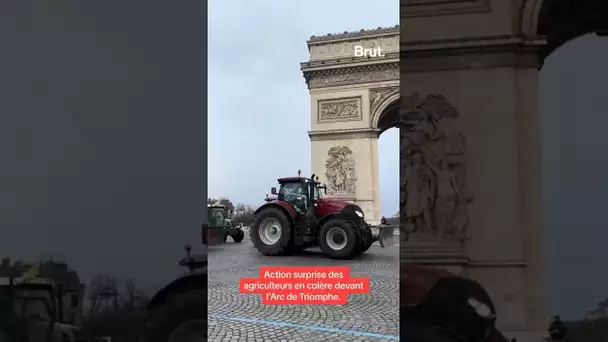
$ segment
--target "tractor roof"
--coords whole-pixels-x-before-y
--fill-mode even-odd
[[[305,180],[308,180],[308,178],[302,177],[285,177],[283,178],[279,178],[278,181],[280,183],[297,182]]]

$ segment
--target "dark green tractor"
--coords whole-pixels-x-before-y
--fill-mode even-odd
[[[210,204],[208,207],[208,218],[209,222],[206,228],[206,232],[204,236],[204,244],[211,246],[227,242],[228,237],[231,237],[234,242],[239,243],[244,239],[244,233],[243,229],[235,224],[230,218],[230,212],[224,205],[218,204]]]
[[[43,278],[28,278],[24,276],[0,275],[0,342],[76,342],[81,329],[73,324],[66,323],[65,314],[69,308],[65,305],[77,306],[79,300],[76,294],[72,296],[60,286],[56,285],[52,280]],[[70,298],[71,302],[66,301],[65,298]]]

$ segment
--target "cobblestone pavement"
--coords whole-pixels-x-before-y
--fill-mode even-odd
[[[398,286],[398,246],[382,249],[377,243],[365,253],[354,260],[342,261],[331,260],[322,256],[318,249],[311,249],[294,256],[280,257],[269,257],[258,254],[247,236],[241,244],[233,243],[230,238],[227,244],[209,247],[209,295],[209,334],[208,341],[318,341],[347,342],[358,341],[398,341],[399,329]],[[239,278],[244,277],[259,277],[259,266],[350,266],[352,277],[366,277],[370,279],[370,294],[352,294],[346,306],[320,305],[303,306],[297,305],[262,305],[260,295],[254,294],[239,294]]]

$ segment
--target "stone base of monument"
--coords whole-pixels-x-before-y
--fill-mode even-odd
[[[456,274],[463,274],[466,266],[470,261],[464,250],[464,243],[459,241],[454,241],[442,239],[434,235],[414,233],[407,236],[403,233],[400,244],[400,258],[402,262],[408,262],[433,266],[445,269]]]

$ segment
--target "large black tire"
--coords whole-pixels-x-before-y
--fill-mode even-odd
[[[261,253],[268,256],[275,256],[289,254],[290,250],[292,230],[291,220],[282,210],[277,208],[270,207],[263,210],[255,216],[250,227],[250,238],[253,243],[255,248]],[[281,235],[277,242],[271,245],[267,245],[261,240],[259,232],[261,228],[260,226],[264,221],[266,219],[275,219],[279,224],[281,231]]]
[[[244,238],[244,231],[240,229],[238,229],[236,234],[232,236],[232,238],[235,243],[241,243]]]
[[[370,228],[363,228],[363,235],[364,233],[367,241],[364,243],[361,239],[359,249],[357,253],[360,254],[365,253],[372,245],[374,241],[373,240],[373,235]]]
[[[226,243],[227,242],[228,234],[225,233],[223,238],[223,242]]]
[[[350,222],[340,219],[332,219],[323,224],[320,230],[318,239],[319,239],[318,243],[322,252],[330,258],[335,259],[352,259],[357,253],[358,248],[361,244],[359,235],[356,229]],[[338,250],[331,248],[328,243],[327,239],[327,233],[333,228],[339,228],[346,237],[346,243],[344,247]]]
[[[146,323],[146,329],[141,342],[168,342],[173,333],[183,324],[189,321],[196,320],[200,320],[204,321],[204,325],[203,332],[197,329],[195,337],[200,338],[201,341],[207,341],[207,290],[190,290],[190,291],[173,295],[163,304],[150,312]]]

